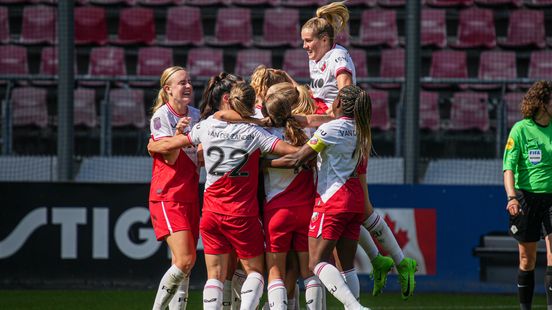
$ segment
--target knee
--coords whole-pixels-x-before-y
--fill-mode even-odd
[[[315,267],[321,262],[320,259],[313,257],[309,259],[309,262],[308,267],[310,272],[314,273],[315,271]]]
[[[195,263],[196,258],[195,253],[194,254],[184,255],[178,257],[174,257],[174,265],[178,267],[181,271],[187,274],[190,272],[193,267]]]
[[[519,268],[522,270],[526,271],[533,270],[535,269],[536,259],[536,255],[530,255],[526,253],[521,253],[520,256]]]

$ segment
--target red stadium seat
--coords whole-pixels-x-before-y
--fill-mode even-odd
[[[13,89],[11,96],[13,126],[26,126],[33,125],[42,128],[47,127],[48,123],[47,98],[47,90],[45,89],[33,87],[21,87]]]
[[[187,5],[198,6],[208,6],[220,4],[228,4],[228,1],[230,0],[185,0],[185,4]]]
[[[552,51],[549,50],[545,51],[534,51],[531,53],[528,74],[528,78],[533,79],[544,79],[549,80],[552,76]]]
[[[348,28],[347,28],[340,32],[335,39],[335,43],[336,43],[342,46],[347,47],[350,45],[350,39],[351,37],[350,32]]]
[[[185,0],[136,0],[138,5],[150,5],[154,6],[158,5],[160,6],[173,5],[179,5],[184,4]]]
[[[187,64],[186,66],[190,75],[194,78],[199,77],[210,77],[214,75],[218,75],[222,71],[224,70],[223,61],[223,54],[222,50],[218,49],[204,48],[191,48],[188,53]]]
[[[264,9],[263,32],[263,36],[258,45],[261,46],[284,46],[286,45],[296,47],[301,43],[300,28],[299,10],[292,8],[273,8],[273,9]]]
[[[385,91],[373,90],[368,92],[371,100],[372,106],[371,128],[385,131],[391,129],[391,126],[388,99],[388,93]]]
[[[28,62],[27,49],[24,47],[12,45],[0,45],[0,75],[29,75]]]
[[[75,44],[90,44],[105,45],[108,41],[108,37],[106,13],[105,9],[101,7],[85,6],[80,7],[76,7],[74,13],[75,35]]]
[[[272,2],[272,0],[228,0],[228,4],[240,5],[247,6],[264,5],[273,3]]]
[[[475,3],[479,5],[486,6],[494,6],[499,7],[504,5],[508,5],[510,4],[516,7],[521,7],[523,4],[523,0],[475,0]]]
[[[9,19],[8,8],[6,7],[0,7],[0,43],[4,44],[8,44],[10,40],[10,34]]]
[[[367,7],[372,7],[376,6],[377,2],[377,0],[348,0],[346,4],[348,7],[357,6],[363,5]]]
[[[238,44],[248,47],[252,45],[253,40],[251,14],[251,10],[247,8],[219,8],[217,14],[215,29],[215,38],[207,42],[211,44],[222,46]]]
[[[483,80],[488,79],[515,79],[517,75],[516,57],[515,52],[505,51],[485,51],[480,53],[480,58],[478,78]],[[500,88],[501,84],[471,84],[470,88],[481,90],[486,90]],[[510,88],[515,87],[515,86],[510,86]]]
[[[42,5],[33,5],[31,6],[27,6],[23,8],[22,19],[22,25],[20,39],[20,43],[25,44],[40,44],[38,43],[54,44],[56,40],[56,11],[54,7]]]
[[[381,55],[380,68],[380,72],[379,76],[383,78],[404,78],[405,74],[405,69],[404,65],[405,59],[405,51],[401,47],[396,49],[386,49],[382,50]],[[400,88],[401,84],[397,83],[383,83],[381,84],[372,84],[373,87],[380,88]]]
[[[272,66],[272,60],[271,51],[269,50],[248,49],[244,49],[237,52],[235,74],[242,76],[249,76],[252,74],[256,67],[262,64],[269,68],[273,67]]]
[[[473,0],[425,0],[426,4],[430,6],[441,7],[447,7],[466,6],[472,6],[474,2]]]
[[[270,0],[272,1],[272,5],[276,6],[277,5],[289,6],[298,7],[303,7],[312,6],[314,7],[325,4],[325,0]]]
[[[430,77],[435,78],[468,78],[467,57],[465,51],[451,51],[448,50],[444,51],[437,51],[433,52],[430,70]],[[451,85],[443,84],[431,84],[427,83],[422,86],[428,88],[447,88]],[[460,88],[465,88],[465,85],[459,85]]]
[[[123,76],[127,74],[125,63],[124,49],[119,47],[96,47],[91,49],[88,71],[87,75],[90,77],[106,77]],[[96,86],[105,85],[105,82],[99,81],[80,81],[81,85]]]
[[[462,130],[477,129],[483,131],[489,131],[488,97],[487,93],[464,92],[454,93],[451,106],[450,125],[450,130]]]
[[[165,41],[162,43],[169,45],[184,45],[191,44],[199,46],[204,44],[203,28],[202,26],[200,9],[196,7],[188,7],[182,6],[178,7],[174,6],[167,9],[166,29],[165,34]]]
[[[524,93],[512,92],[510,93],[506,93],[503,99],[506,106],[506,115],[508,128],[510,128],[519,120],[523,119],[523,115],[521,113],[520,107],[522,100],[524,96]]]
[[[420,91],[419,119],[419,129],[428,129],[434,131],[439,130],[440,126],[439,101],[439,94],[435,92]]]
[[[92,128],[97,126],[98,122],[96,110],[95,95],[95,90],[91,89],[82,88],[78,88],[74,90],[74,125],[81,125]]]
[[[444,48],[447,44],[446,19],[446,11],[441,9],[423,9],[421,12],[421,46],[435,46],[440,48]]]
[[[133,5],[135,4],[135,0],[86,0],[90,3],[93,4],[108,5],[125,4],[129,5]]]
[[[510,11],[510,16],[506,40],[499,40],[499,44],[507,47],[536,46],[543,49],[546,45],[544,17],[544,11],[540,10],[531,10],[521,9],[519,10],[514,10]]]
[[[282,68],[294,79],[298,79],[300,78],[305,79],[309,79],[310,77],[308,58],[306,51],[303,49],[289,49],[284,52],[283,60],[283,64]]]
[[[29,1],[25,0],[0,0],[0,4],[10,4],[25,3]]]
[[[396,14],[394,10],[364,10],[362,14],[359,35],[359,40],[355,43],[358,45],[363,46],[386,45],[390,47],[396,47],[399,43],[396,19]]]
[[[525,3],[526,6],[535,7],[547,7],[552,6],[552,0],[526,0]]]
[[[363,49],[349,49],[349,53],[352,59],[355,66],[356,73],[356,77],[361,78],[368,78],[367,59],[366,51]]]
[[[121,44],[153,44],[155,40],[155,33],[154,12],[152,8],[132,7],[121,9],[120,14],[117,39],[114,43]]]
[[[459,19],[459,23],[456,42],[451,46],[459,48],[470,48],[479,47],[492,48],[496,46],[496,35],[494,23],[493,10],[489,9],[469,8],[460,11]]]
[[[138,57],[136,74],[139,76],[145,76],[160,77],[163,71],[167,68],[174,65],[173,56],[173,50],[169,48],[157,47],[143,47],[138,49]],[[129,83],[132,86],[153,86],[158,85],[159,81],[138,81]]]
[[[125,88],[123,89],[112,89],[109,94],[109,102],[111,109],[111,123],[113,127],[133,126],[137,128],[144,128],[146,124],[144,98],[144,92],[140,89],[135,89]]]
[[[377,4],[382,7],[400,7],[405,6],[406,2],[406,0],[377,0]]]

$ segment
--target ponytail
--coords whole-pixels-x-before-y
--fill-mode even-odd
[[[356,147],[353,155],[354,157],[358,150],[361,158],[368,158],[372,146],[371,129],[371,115],[372,111],[371,106],[371,100],[367,93],[359,87],[355,85],[348,85],[341,89],[338,94],[342,107],[344,115],[348,117],[353,117],[355,121],[356,139]]]
[[[243,80],[241,77],[231,74],[224,72],[222,72],[217,75],[210,78],[207,85],[204,90],[201,101],[200,106],[200,111],[201,119],[205,119],[216,112],[220,109],[220,103],[224,94],[230,92],[233,85]]]
[[[238,83],[233,86],[230,92],[230,96],[229,101],[230,105],[234,111],[238,113],[242,117],[248,117],[254,115],[255,96],[255,92],[253,88],[249,84],[243,83]]]
[[[283,127],[286,140],[290,142],[290,144],[297,146],[303,145],[307,140],[308,138],[298,122],[295,119],[292,115],[292,104],[296,102],[300,96],[299,91],[290,83],[280,83],[270,87],[265,103],[267,111],[272,122],[275,127]]]
[[[347,24],[350,16],[349,12],[343,1],[339,2],[333,2],[321,7],[317,9],[316,16],[310,19],[303,25],[302,29],[308,28],[312,30],[314,35],[320,38],[326,34],[329,38],[330,43],[332,46],[338,34],[347,28]]]
[[[298,115],[306,115],[315,114],[316,108],[315,103],[310,94],[308,87],[304,85],[300,85],[295,87],[299,95],[295,104],[292,105],[293,109],[291,114]]]

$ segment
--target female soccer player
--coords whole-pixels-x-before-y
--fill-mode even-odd
[[[531,309],[534,287],[534,272],[536,261],[537,242],[545,232],[547,249],[547,270],[545,276],[545,287],[548,308],[552,308],[552,258],[550,245],[552,230],[552,146],[551,142],[552,132],[552,81],[539,81],[534,83],[525,95],[521,104],[521,111],[525,118],[513,125],[505,149],[503,161],[504,185],[507,196],[507,204],[506,208],[510,216],[510,233],[518,242],[519,254],[518,293],[521,310]]]
[[[181,135],[161,141],[157,146],[157,151],[163,152],[179,147],[202,144],[205,158],[205,167],[208,172],[204,195],[203,212],[200,226],[204,247],[208,278],[204,291],[204,309],[220,309],[222,305],[223,284],[226,274],[230,254],[234,249],[247,274],[247,278],[243,284],[241,296],[241,309],[255,309],[263,292],[264,244],[262,229],[258,217],[259,211],[256,196],[259,159],[261,153],[288,154],[299,149],[284,142],[257,126],[243,123],[228,123],[210,117],[194,126],[188,136]],[[238,83],[232,89],[229,95],[228,105],[221,105],[220,110],[231,109],[245,118],[254,114],[255,93],[252,87],[244,83]]]
[[[309,267],[331,293],[349,309],[363,309],[347,285],[338,269],[328,263],[333,250],[336,247],[341,265],[345,271],[353,268],[360,227],[365,216],[363,190],[359,180],[359,175],[365,174],[366,163],[371,147],[370,120],[371,104],[367,93],[357,86],[350,85],[342,88],[331,106],[336,119],[320,126],[308,143],[303,146],[299,152],[270,161],[270,167],[293,167],[297,169],[315,157],[317,158],[318,178],[316,202],[309,227]]]
[[[196,247],[199,231],[199,206],[198,187],[199,179],[196,148],[181,149],[177,148],[164,154],[151,153],[154,161],[149,200],[149,208],[153,226],[157,239],[166,241],[172,253],[172,265],[161,279],[154,303],[153,309],[165,309],[170,301],[170,309],[185,309],[190,271],[194,265],[196,257]],[[193,88],[187,71],[183,67],[174,66],[166,69],[161,76],[158,96],[152,109],[153,113],[150,126],[152,139],[157,141],[171,137],[177,134],[176,126],[180,118],[188,117],[191,126],[199,121],[199,111],[189,105],[193,99]],[[184,132],[190,131],[190,127],[180,129]]]

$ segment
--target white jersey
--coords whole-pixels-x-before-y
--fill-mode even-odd
[[[336,45],[329,51],[317,62],[313,60],[309,60],[309,67],[311,80],[310,85],[314,97],[322,99],[329,108],[337,96],[338,92],[337,77],[341,72],[347,72],[352,75],[353,84],[356,84],[356,73],[354,64],[347,50],[343,47],[339,45]]]
[[[195,145],[202,144],[207,176],[205,186],[203,210],[224,214],[238,216],[258,216],[257,192],[259,160],[261,153],[270,153],[280,140],[259,126],[242,123],[230,123],[218,120],[211,116],[196,124],[188,135],[190,142]]]
[[[360,204],[360,210],[350,210],[351,205],[344,202],[348,199],[351,192],[360,190],[360,195],[362,198],[362,190],[358,185],[358,181],[359,156],[357,151],[353,157],[352,155],[356,147],[356,133],[354,119],[343,117],[321,125],[307,144],[318,153],[317,160],[318,176],[317,193],[322,203],[327,203],[330,199],[337,200],[339,205],[335,210],[340,207],[344,210],[363,212],[363,206]],[[354,185],[352,189],[350,185]]]
[[[200,119],[200,111],[194,107],[188,106],[188,113],[185,115],[179,114],[168,104],[163,104],[153,115],[151,119],[150,126],[151,138],[156,141],[164,137],[171,137],[175,135],[177,122],[182,118],[187,116],[191,118],[189,125],[184,130],[184,134],[188,133],[194,125],[198,123]],[[195,164],[198,165],[197,154],[197,147],[188,147],[182,149]]]

